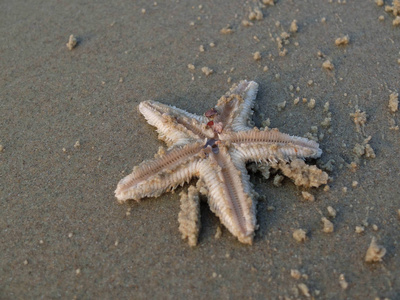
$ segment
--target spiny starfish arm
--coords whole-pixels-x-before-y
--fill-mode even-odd
[[[243,185],[243,190],[245,194],[250,195],[249,201],[252,200],[251,201],[251,207],[250,202],[246,204],[248,204],[249,212],[250,212],[247,218],[248,222],[252,225],[253,230],[257,228],[256,221],[256,210],[258,194],[254,190],[253,185],[250,180],[250,176],[246,167],[246,162],[241,157],[240,153],[234,150],[230,150],[229,153],[231,160],[235,167],[239,172],[241,178],[241,182]]]
[[[210,138],[214,136],[213,130],[207,127],[207,118],[193,114],[172,106],[162,104],[158,102],[149,100],[140,103],[139,110],[144,116],[149,124],[156,127],[159,134],[159,138],[164,141],[170,147],[174,145],[181,145],[189,143],[199,139]]]
[[[261,161],[270,162],[289,161],[298,158],[317,158],[321,156],[322,151],[319,147],[318,143],[309,139],[290,135],[282,133],[275,129],[262,131],[255,128],[249,131],[243,132],[221,134],[219,135],[220,139],[234,147],[240,154],[244,161]]]
[[[231,127],[233,131],[246,131],[252,129],[248,125],[248,121],[252,118],[254,103],[257,95],[258,89],[258,84],[253,81],[247,82],[246,80],[243,84],[243,80],[239,85],[238,88],[240,87],[239,91],[242,96],[243,100],[240,104],[236,114],[234,116]]]
[[[225,130],[242,131],[246,131],[252,129],[247,125],[253,113],[254,102],[258,91],[258,85],[256,82],[243,80],[238,85],[234,86],[227,92],[225,96],[221,97],[215,109],[219,112],[219,116],[216,118],[216,122],[223,122]]]
[[[130,199],[137,200],[146,197],[156,197],[168,190],[174,189],[178,186],[190,181],[191,178],[197,174],[198,162],[204,158],[203,143],[194,143],[179,147],[175,147],[164,154],[158,154],[155,159],[145,161],[134,168],[132,173],[124,178],[118,183],[115,195],[119,202],[123,202]]]
[[[206,186],[208,191],[208,202],[212,211],[218,216],[227,229],[243,243],[251,244],[253,239],[255,227],[255,207],[250,195],[248,186],[243,184],[241,171],[235,166],[230,157],[225,146],[220,146],[218,154],[211,152],[208,159],[202,161],[199,165],[200,178]]]

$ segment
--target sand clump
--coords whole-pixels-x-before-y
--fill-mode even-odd
[[[392,3],[392,5],[386,5],[384,9],[386,13],[392,13],[395,18],[394,18],[392,22],[393,26],[399,26],[400,24],[400,0],[393,0]],[[382,0],[375,0],[375,2],[378,6],[382,6],[384,5],[384,1]],[[379,19],[379,20],[383,21],[384,20],[384,16],[380,16]]]
[[[389,98],[389,102],[388,106],[391,112],[393,113],[397,112],[398,108],[399,101],[398,98],[398,93],[394,92],[390,94]]]
[[[293,233],[293,237],[296,241],[300,242],[304,242],[305,241],[307,237],[306,236],[306,231],[302,229],[296,229]]]
[[[358,234],[364,233],[365,229],[365,227],[363,226],[356,226],[355,228],[355,232]]]
[[[383,260],[382,259],[386,253],[386,249],[384,247],[377,244],[376,239],[377,238],[373,237],[365,257],[365,261],[369,263],[377,262],[381,262]]]
[[[220,32],[222,34],[230,34],[234,33],[234,30],[229,26],[231,25],[227,25],[227,26],[221,29]]]
[[[376,155],[372,147],[370,146],[369,141],[371,140],[371,136],[370,136],[365,139],[364,140],[361,144],[357,143],[355,145],[353,149],[353,151],[358,159],[359,158],[362,156],[364,156],[367,158],[375,158],[376,156]]]
[[[309,289],[307,285],[303,283],[299,283],[301,284],[298,284],[298,288],[299,290],[303,295],[304,296],[308,298],[311,297]]]
[[[364,133],[364,127],[367,120],[367,116],[366,112],[360,110],[357,107],[355,112],[350,114],[350,115],[353,119],[354,124],[355,122],[356,127],[356,131],[359,133]]]
[[[346,290],[348,287],[348,283],[345,278],[344,274],[340,274],[339,279],[339,284],[343,290]]]
[[[301,278],[301,274],[299,270],[295,269],[291,269],[290,273],[291,277],[297,280]]]
[[[263,18],[263,14],[261,10],[259,9],[261,8],[255,7],[254,9],[250,11],[249,16],[248,15],[249,20],[253,21],[256,20],[262,20]]]
[[[332,206],[328,206],[327,209],[329,217],[334,218],[336,217],[337,213],[337,212]]]
[[[304,200],[311,202],[315,201],[315,199],[314,195],[311,194],[311,193],[304,191],[302,191],[302,196]]]
[[[350,41],[350,39],[348,35],[347,35],[340,37],[335,40],[335,45],[338,46],[344,45],[348,45]]]
[[[214,71],[208,67],[202,67],[201,70],[206,76],[208,76],[212,74],[213,74]]]
[[[277,104],[277,107],[278,111],[281,111],[285,109],[287,102],[285,101],[282,102]]]
[[[261,55],[259,51],[258,51],[253,54],[253,58],[256,62],[257,61],[261,60]]]
[[[272,6],[275,5],[274,0],[262,0],[262,2],[263,4]]]
[[[220,239],[222,236],[222,230],[221,226],[218,226],[215,233],[214,238],[216,239]]]
[[[303,186],[307,188],[312,187],[318,187],[323,184],[326,184],[328,180],[328,174],[317,167],[313,165],[307,165],[303,160],[299,159],[295,159],[289,164],[283,163],[279,163],[279,168],[285,176],[291,178],[294,182],[296,186]]]
[[[74,49],[76,46],[78,42],[76,38],[72,33],[69,37],[69,40],[67,44],[66,42],[66,46],[70,51]]]
[[[332,233],[334,230],[334,226],[332,222],[325,217],[322,217],[321,220],[323,223],[323,227],[322,231],[325,233]]]
[[[330,71],[334,69],[334,65],[332,64],[330,60],[327,60],[323,62],[322,67],[325,69]]]
[[[282,184],[282,182],[284,178],[284,176],[278,174],[274,176],[273,185],[277,187],[280,187]]]
[[[180,206],[181,210],[178,215],[179,229],[182,235],[182,239],[188,239],[189,246],[193,247],[197,245],[198,237],[201,225],[200,220],[200,208],[198,192],[194,186],[190,186],[187,193],[182,191],[181,196],[181,204]]]
[[[299,30],[298,29],[297,20],[293,20],[290,26],[290,32],[295,33]]]
[[[399,16],[400,14],[400,0],[393,0],[391,7],[390,5],[386,5],[385,7],[385,11],[389,13],[390,11],[395,16]]]
[[[314,109],[316,104],[316,100],[312,98],[311,98],[307,105],[310,109]]]
[[[253,23],[245,19],[243,20],[242,21],[242,25],[245,27],[249,27],[255,25]]]
[[[327,128],[329,128],[331,125],[332,118],[330,117],[331,113],[330,114],[329,112],[328,117],[324,118],[325,119],[321,122],[321,126]]]

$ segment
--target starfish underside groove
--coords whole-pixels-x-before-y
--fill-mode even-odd
[[[156,127],[160,138],[168,145],[168,149],[160,148],[154,159],[145,161],[134,168],[132,173],[121,180],[118,184],[115,194],[120,203],[132,199],[138,201],[145,197],[156,197],[179,186],[189,182],[192,178],[198,178],[197,189],[191,187],[188,194],[183,192],[182,201],[190,201],[190,206],[182,202],[180,218],[180,229],[189,224],[191,234],[183,233],[183,237],[189,237],[189,243],[194,246],[197,241],[199,217],[194,215],[199,213],[197,192],[207,195],[210,208],[216,214],[227,229],[243,243],[251,244],[256,230],[256,195],[250,182],[246,164],[251,161],[259,163],[276,165],[287,164],[296,159],[317,158],[323,153],[317,143],[302,137],[291,136],[274,129],[259,130],[248,125],[252,115],[254,103],[258,89],[258,84],[252,81],[242,81],[221,97],[214,108],[206,112],[204,116],[189,113],[181,109],[154,101],[140,102],[139,109],[149,124]],[[313,187],[325,183],[328,177],[324,175]]]

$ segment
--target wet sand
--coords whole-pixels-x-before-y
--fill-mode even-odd
[[[400,295],[400,192],[398,175],[400,171],[400,131],[395,129],[400,121],[399,114],[388,109],[390,94],[400,91],[400,27],[392,24],[395,17],[373,1],[299,1],[279,0],[272,6],[262,6],[261,2],[223,1],[211,2],[189,1],[117,1],[82,3],[78,1],[7,1],[0,4],[0,183],[0,230],[0,299],[45,298],[89,299],[96,298],[134,298],[291,299],[311,297],[318,299],[399,299]],[[204,202],[201,207],[202,229],[197,247],[191,249],[178,232],[179,191],[128,205],[118,205],[113,194],[117,182],[142,161],[152,157],[161,144],[154,130],[136,110],[142,100],[152,99],[200,114],[211,108],[233,83],[243,79],[253,80],[261,84],[254,119],[257,126],[270,117],[270,125],[290,134],[316,136],[324,153],[316,164],[330,169],[329,190],[322,188],[306,190],[297,187],[286,177],[278,187],[257,173],[251,177],[260,198],[257,215],[259,228],[252,246],[240,244],[224,227],[220,238],[214,238],[221,225]],[[381,262],[367,263],[364,258],[373,237],[387,251]],[[368,137],[376,157],[357,156],[352,150]],[[366,113],[367,119],[359,131],[351,115],[358,110]],[[292,235],[299,228],[306,232],[306,241],[298,242]],[[70,51],[66,45],[72,33],[79,43]],[[334,231],[324,230],[323,216],[333,224]],[[316,201],[305,201],[302,191],[311,193]],[[335,40],[349,35],[349,42],[336,45]],[[329,205],[337,211],[335,218],[326,210]],[[297,20],[297,32],[290,31],[293,20]],[[208,76],[202,71],[203,66],[213,70]],[[328,59],[334,68],[323,68]],[[330,124],[320,125],[330,116]],[[334,159],[331,169],[326,163]],[[327,101],[330,110],[323,111]]]

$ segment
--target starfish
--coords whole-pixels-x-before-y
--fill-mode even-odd
[[[306,186],[318,186],[327,180],[326,173],[313,166],[315,172],[307,172],[307,165],[297,162],[297,166],[291,167],[290,163],[299,159],[321,157],[322,151],[315,141],[282,133],[275,129],[267,129],[261,130],[248,125],[253,113],[253,108],[258,89],[257,82],[245,80],[234,86],[220,99],[215,107],[209,110],[202,116],[190,113],[178,108],[153,101],[140,102],[139,109],[149,124],[157,128],[159,138],[167,144],[168,149],[160,148],[154,159],[148,160],[135,167],[132,173],[121,180],[114,194],[120,203],[132,199],[137,201],[146,197],[156,197],[181,185],[190,182],[192,178],[199,178],[195,187],[190,187],[188,193],[183,192],[181,200],[180,229],[184,238],[188,236],[190,245],[196,245],[199,228],[199,192],[207,196],[210,209],[217,215],[224,226],[243,243],[252,244],[256,228],[256,193],[253,189],[245,163],[254,162],[282,169],[285,175],[293,178],[292,173],[303,178],[306,172],[308,177]],[[316,173],[323,176],[315,176]]]

